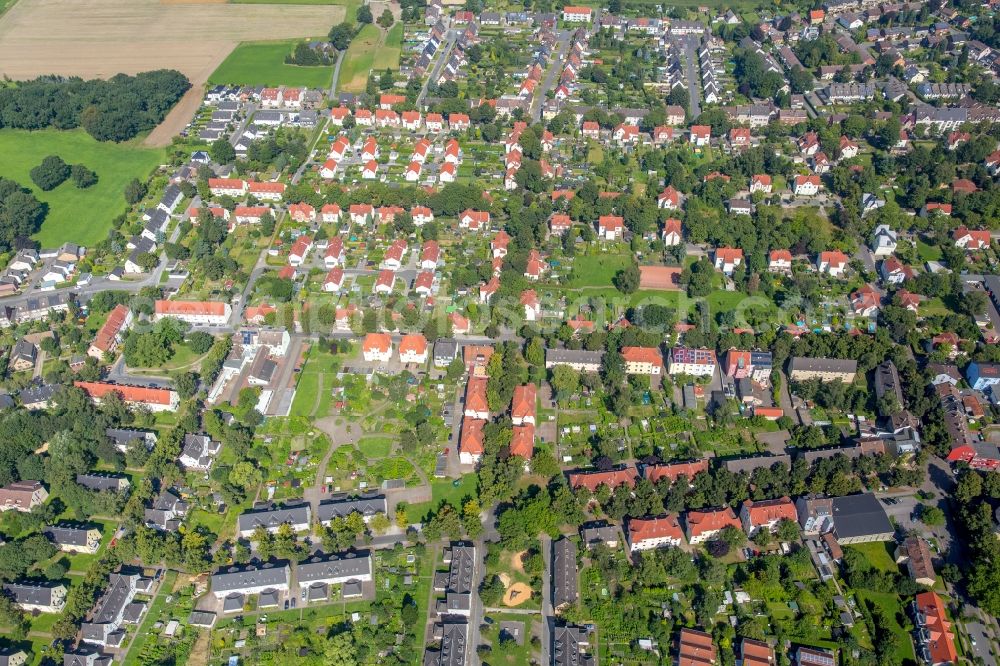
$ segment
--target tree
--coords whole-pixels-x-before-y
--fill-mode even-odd
[[[633,261],[629,266],[618,271],[612,280],[615,287],[621,292],[626,295],[631,294],[638,290],[640,279],[640,273],[638,265]]]
[[[197,375],[192,372],[186,372],[178,375],[174,380],[174,386],[180,398],[185,400],[194,396],[197,391]]]
[[[353,31],[345,22],[332,27],[328,35],[329,41],[334,48],[339,51],[345,51],[348,47],[353,36]]]
[[[96,173],[85,166],[81,164],[76,164],[71,166],[70,171],[70,176],[73,181],[75,186],[79,189],[85,189],[95,185],[98,181],[98,177]]]
[[[62,183],[71,176],[71,167],[59,157],[55,155],[51,155],[44,158],[40,164],[32,169],[29,174],[33,182],[43,191],[50,191]]]
[[[136,178],[134,178],[124,187],[124,195],[126,202],[130,205],[134,205],[141,201],[145,196],[147,192],[147,188],[145,184],[141,182]]]
[[[938,507],[921,504],[917,506],[919,520],[929,526],[939,526],[945,524],[945,513]]]
[[[357,650],[350,632],[342,632],[327,640],[323,655],[323,662],[324,666],[356,666],[357,662],[355,656]]]
[[[235,149],[228,140],[224,138],[211,144],[209,151],[212,160],[218,164],[223,165],[234,163],[236,159],[236,154]]]
[[[371,24],[373,21],[373,15],[369,5],[361,5],[356,12],[356,22],[362,24]]]
[[[765,548],[772,543],[772,534],[767,528],[763,528],[757,530],[752,539],[754,544],[761,548]]]
[[[784,542],[791,542],[798,539],[800,530],[797,522],[786,518],[779,521],[777,525],[776,534],[779,541]]]
[[[215,340],[212,335],[203,331],[194,331],[187,336],[187,344],[194,353],[199,355],[207,353],[211,348]]]
[[[390,10],[387,7],[382,13],[377,21],[378,25],[382,27],[387,30],[394,24],[395,20]]]

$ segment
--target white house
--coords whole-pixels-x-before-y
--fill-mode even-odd
[[[877,257],[885,257],[894,254],[898,245],[898,234],[886,224],[880,224],[875,229],[872,236],[870,247],[873,253]]]
[[[390,362],[392,355],[392,342],[390,336],[385,333],[369,333],[364,339],[362,351],[364,360],[368,362]]]

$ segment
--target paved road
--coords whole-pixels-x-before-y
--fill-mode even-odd
[[[442,68],[447,62],[451,52],[456,44],[459,34],[458,30],[450,30],[446,32],[444,41],[435,55],[433,60],[430,74],[426,77],[420,92],[416,99],[416,105],[419,108],[424,98],[426,97],[429,85],[433,82],[437,82]]]
[[[235,147],[239,139],[250,122],[253,115],[257,109],[257,105],[253,103],[248,103],[246,107],[246,112],[240,124],[237,128],[231,135],[229,139],[230,143]]]
[[[139,386],[162,388],[170,388],[173,384],[172,380],[166,377],[138,375],[129,374],[125,365],[124,356],[120,356],[108,371],[104,380],[120,384],[125,384]]]
[[[701,79],[698,74],[698,38],[693,36],[679,36],[673,40],[682,48],[685,70],[685,77],[688,83],[689,103],[689,108],[692,118],[697,118],[700,114]]]
[[[555,619],[551,601],[552,587],[552,541],[548,534],[541,534],[540,543],[544,564],[544,573],[542,581],[542,603],[541,664],[549,664],[553,662],[549,656],[552,638],[551,632],[554,626]]]
[[[337,61],[332,75],[331,84],[328,94],[328,99],[332,100],[336,100],[337,89],[341,67],[344,59],[345,51],[338,51]]]
[[[541,120],[543,106],[548,92],[554,89],[564,68],[566,56],[569,50],[571,33],[567,29],[557,33],[558,43],[556,53],[551,62],[541,86],[535,90],[529,114],[535,123]]]

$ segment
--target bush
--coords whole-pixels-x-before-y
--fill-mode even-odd
[[[51,155],[44,158],[41,164],[30,170],[30,176],[33,182],[43,191],[50,191],[65,181],[71,175],[71,168],[59,157],[55,155]]]

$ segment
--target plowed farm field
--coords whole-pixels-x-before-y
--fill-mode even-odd
[[[324,35],[345,17],[343,5],[234,4],[188,0],[20,0],[0,18],[0,75],[19,80],[46,74],[72,75],[90,78],[167,68],[180,70],[192,81],[193,89],[146,141],[162,146],[188,122],[201,97],[203,83],[241,41],[286,39]]]

